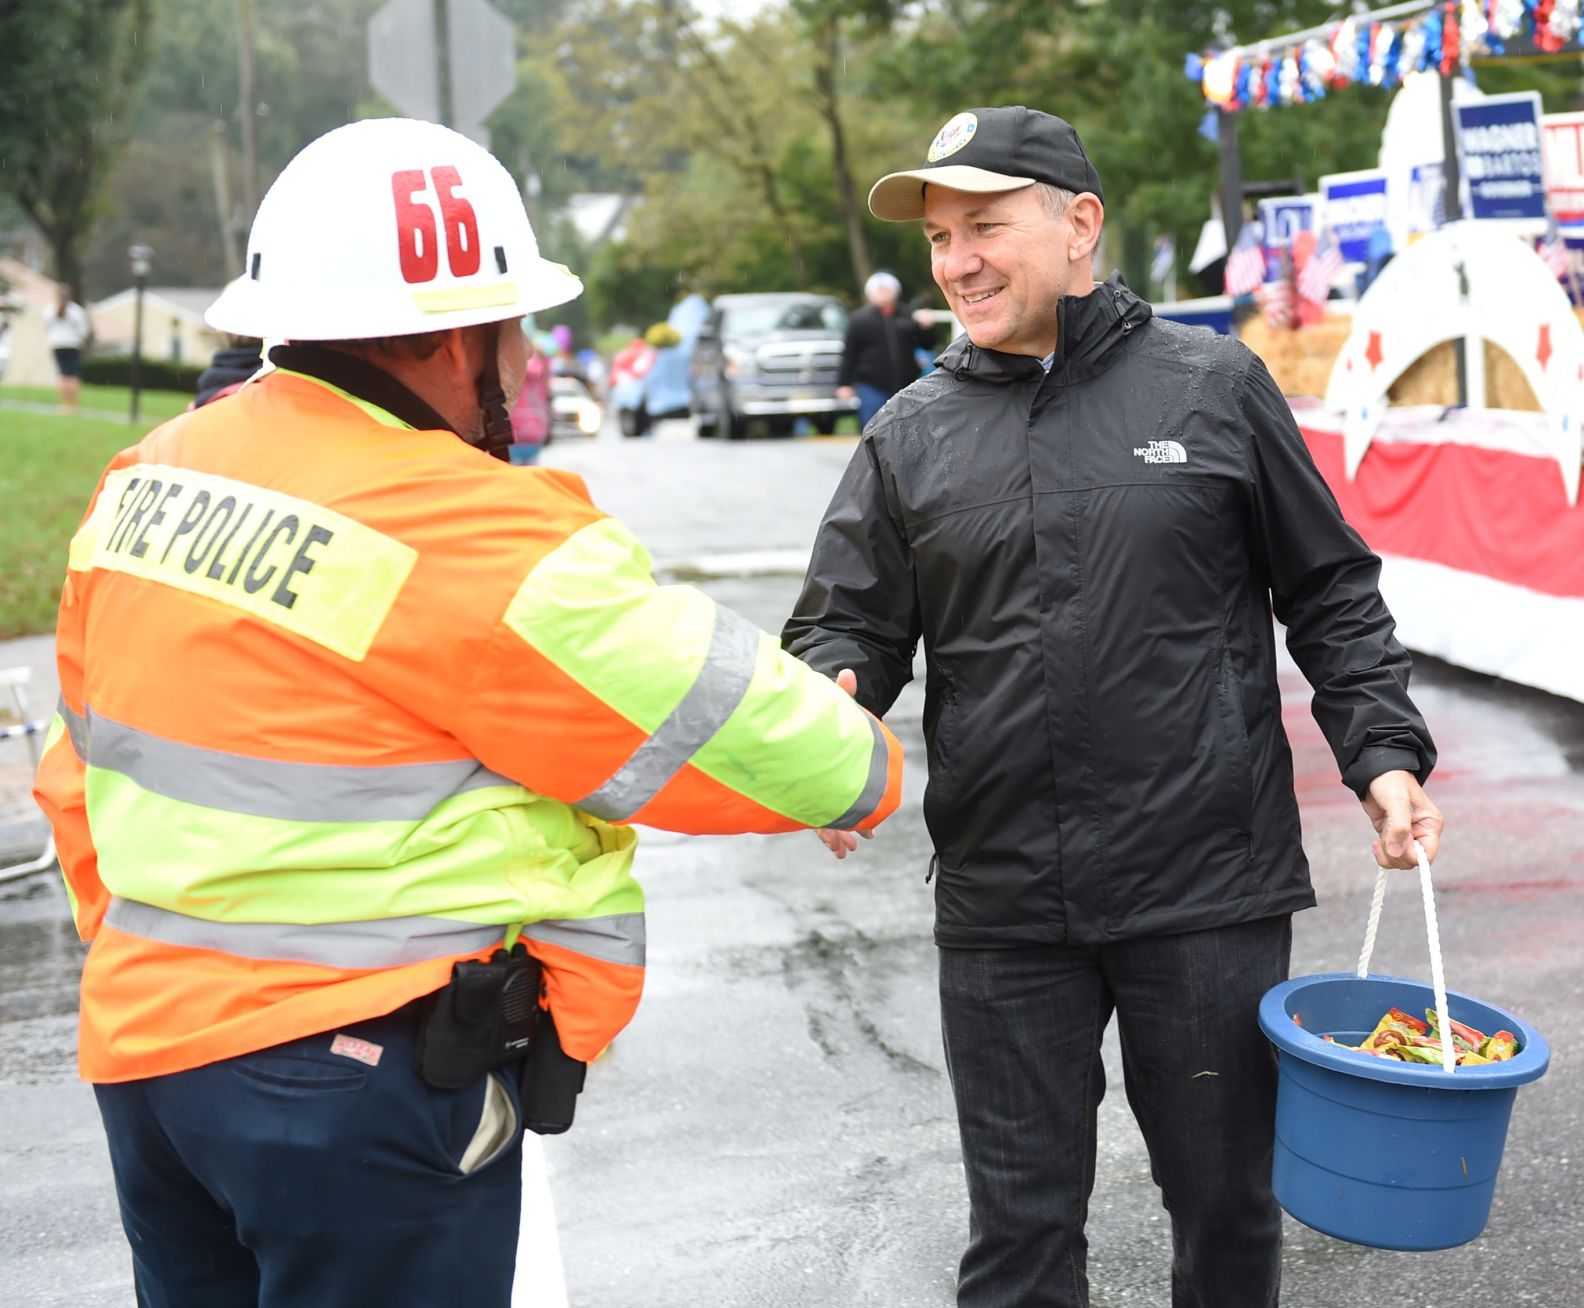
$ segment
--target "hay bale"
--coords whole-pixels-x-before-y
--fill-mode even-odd
[[[1453,342],[1442,342],[1416,360],[1388,390],[1389,403],[1407,405],[1419,404],[1449,406],[1457,403],[1456,350]],[[1484,344],[1487,407],[1538,412],[1541,407],[1518,366],[1507,352],[1487,340]]]
[[[1325,322],[1296,330],[1272,330],[1259,315],[1248,319],[1239,329],[1240,338],[1263,359],[1284,395],[1324,397],[1333,365],[1352,327],[1352,317],[1329,313]],[[1454,405],[1457,401],[1455,346],[1445,341],[1424,354],[1406,369],[1388,391],[1388,401],[1395,405]],[[1523,411],[1540,411],[1541,406],[1516,362],[1505,351],[1488,340],[1484,342],[1487,407]],[[1584,324],[1584,309],[1574,309],[1575,316]]]
[[[1352,317],[1329,312],[1324,321],[1297,329],[1272,329],[1260,315],[1254,315],[1239,327],[1239,338],[1263,360],[1282,392],[1289,396],[1324,396],[1332,368],[1351,329]]]

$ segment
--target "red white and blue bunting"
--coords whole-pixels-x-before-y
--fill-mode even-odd
[[[1349,85],[1396,86],[1411,71],[1436,71],[1448,76],[1470,59],[1503,55],[1510,43],[1526,40],[1544,54],[1580,49],[1581,0],[1449,0],[1404,18],[1350,17],[1303,34],[1301,40],[1263,42],[1219,52],[1188,55],[1184,73],[1200,86],[1206,102],[1227,111],[1305,103],[1324,98],[1329,90]]]

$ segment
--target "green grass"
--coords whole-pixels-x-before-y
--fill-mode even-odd
[[[0,409],[0,498],[6,511],[0,517],[0,639],[52,631],[54,625],[70,539],[82,518],[102,470],[116,452],[136,442],[146,426]]]
[[[183,392],[144,390],[140,394],[140,419],[162,420],[174,416],[187,408],[194,397]],[[95,410],[123,414],[130,413],[130,388],[84,384],[81,389],[80,407],[84,410]],[[0,385],[0,402],[11,400],[56,405],[58,396],[54,387]]]

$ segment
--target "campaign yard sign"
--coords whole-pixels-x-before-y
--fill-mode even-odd
[[[1438,229],[1445,221],[1444,195],[1445,187],[1444,165],[1440,160],[1413,165],[1410,173],[1407,207],[1408,230],[1410,234],[1420,234]]]
[[[1326,225],[1338,241],[1345,262],[1362,264],[1366,261],[1371,233],[1387,221],[1387,175],[1382,169],[1370,169],[1324,176],[1320,180],[1323,195]]]
[[[1542,119],[1543,160],[1548,198],[1552,215],[1570,239],[1584,235],[1584,113],[1545,114]]]
[[[1538,92],[1518,92],[1454,105],[1462,170],[1467,182],[1472,219],[1517,222],[1542,228],[1546,220],[1546,198],[1541,155],[1540,122],[1540,98]]]
[[[1282,256],[1291,248],[1293,240],[1299,232],[1315,229],[1315,200],[1309,196],[1286,196],[1259,200],[1259,207],[1266,264],[1266,281],[1274,280],[1283,273]]]

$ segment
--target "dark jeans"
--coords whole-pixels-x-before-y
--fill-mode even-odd
[[[866,382],[857,382],[854,387],[859,401],[858,418],[861,430],[875,416],[891,397],[892,392]]]
[[[521,1123],[497,1152],[464,1176],[459,1166],[484,1110],[485,1082],[454,1092],[423,1084],[413,1069],[414,1020],[409,1010],[339,1029],[381,1048],[376,1067],[330,1051],[334,1033],[300,1040],[193,1070],[127,1083],[95,1085],[133,1263],[139,1308],[404,1308],[507,1308],[511,1297],[521,1205]],[[516,1101],[516,1070],[508,1081]]]
[[[1172,1308],[1275,1308],[1280,1290],[1281,1218],[1270,1187],[1276,1080],[1275,1056],[1256,1022],[1260,996],[1288,976],[1291,919],[1286,916],[1187,934],[1142,938],[1092,948],[1053,946],[992,950],[940,950],[940,981],[945,1051],[957,1104],[971,1209],[969,1245],[960,1265],[959,1308],[1084,1308],[1088,1303],[1085,1224],[1095,1173],[1096,1111],[1105,1089],[1100,1039],[1114,1010],[1118,1019],[1127,1098],[1147,1144],[1153,1173],[1172,1221]]]

